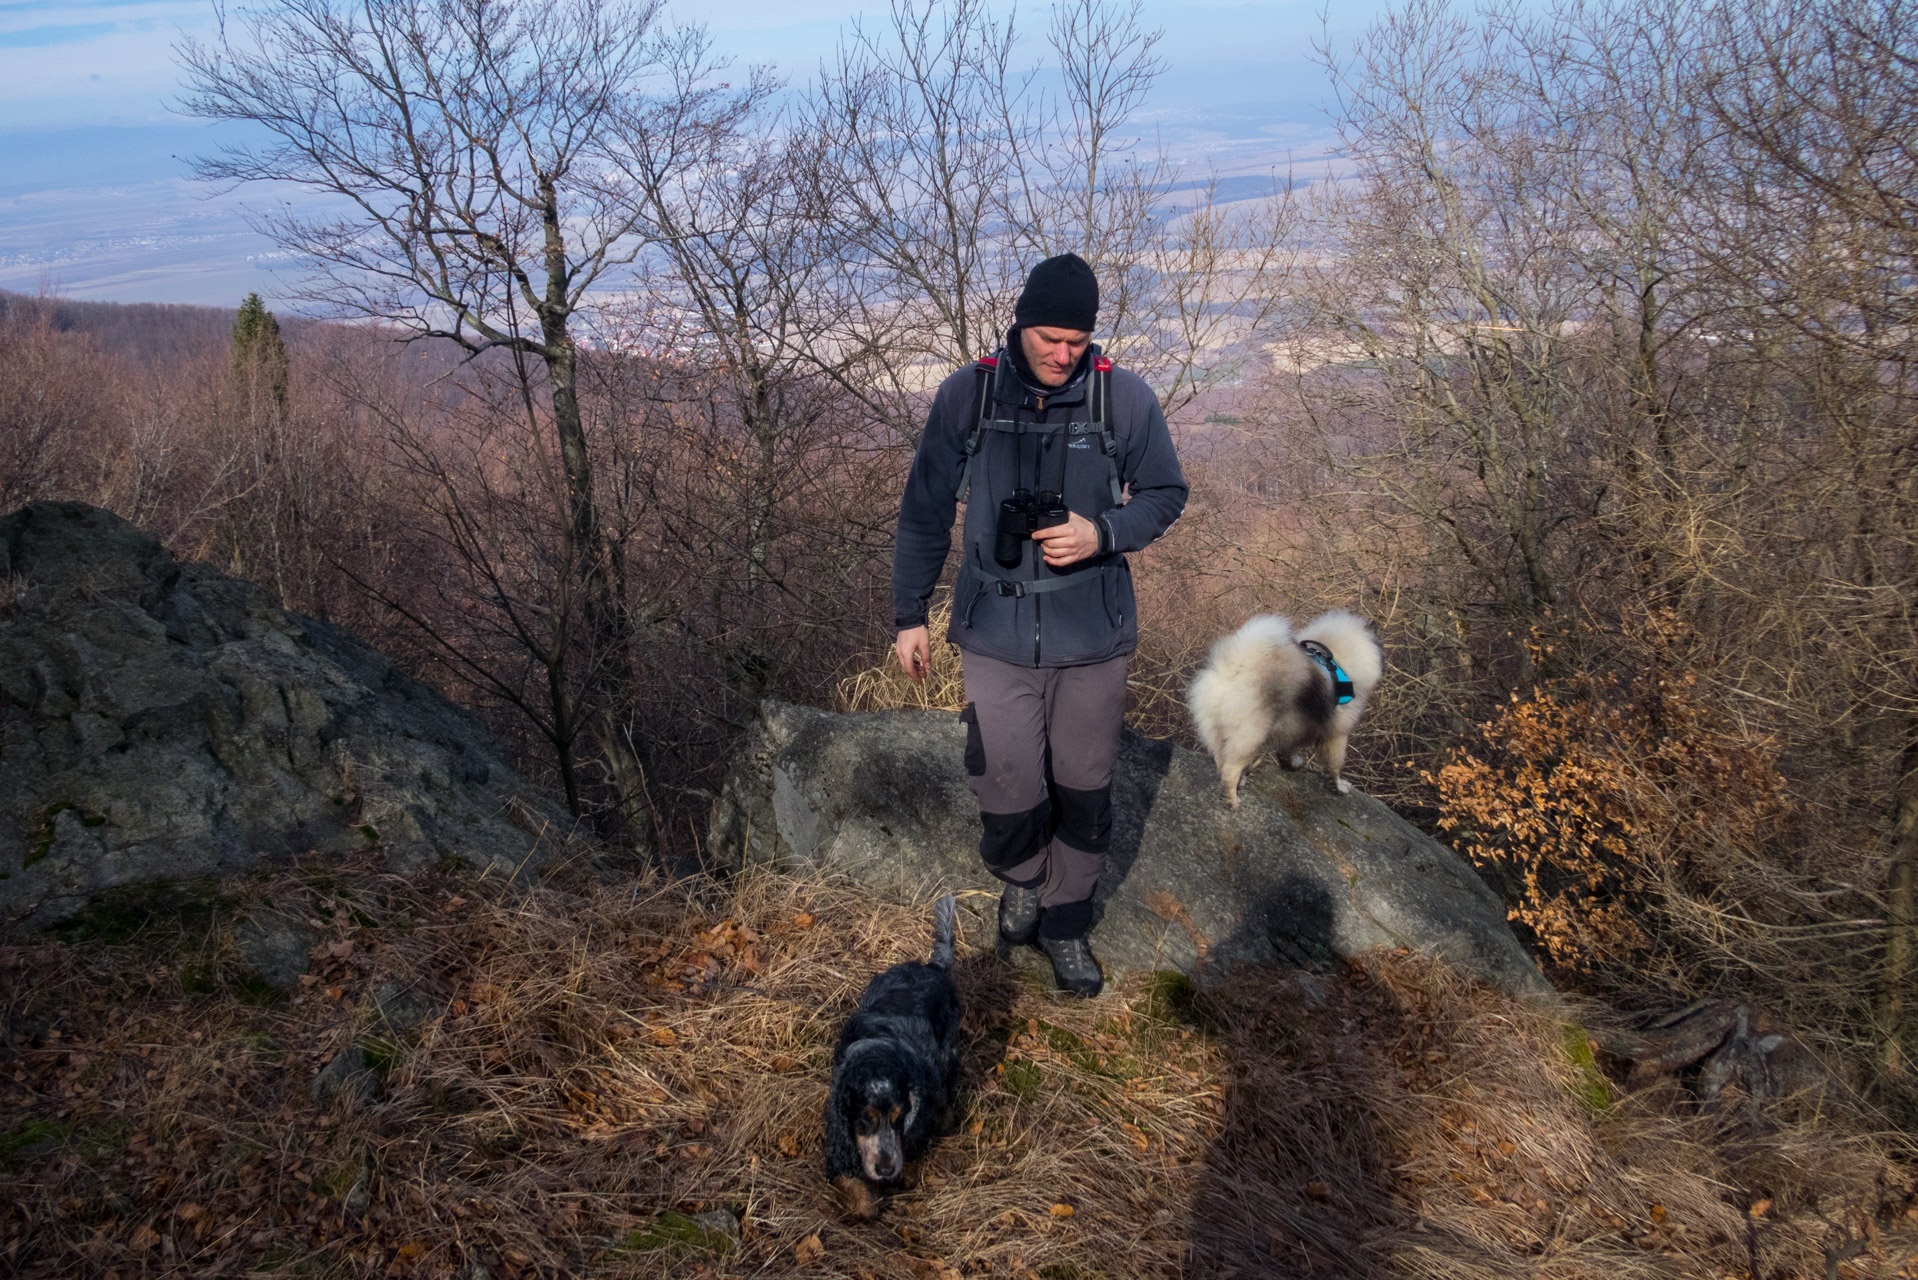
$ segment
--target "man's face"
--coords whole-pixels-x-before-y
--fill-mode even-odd
[[[1020,330],[1021,343],[1028,367],[1040,383],[1048,387],[1061,387],[1067,382],[1090,343],[1090,332],[1050,327],[1025,327]]]

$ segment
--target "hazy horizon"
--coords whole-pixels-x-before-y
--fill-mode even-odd
[[[206,39],[218,33],[214,5],[180,0],[20,0],[0,7],[0,156],[0,288],[104,301],[233,304],[251,290],[284,307],[292,284],[289,259],[246,225],[245,208],[301,198],[297,190],[260,186],[224,193],[188,178],[190,156],[212,149],[234,127],[206,125],[171,111],[181,86],[172,48],[183,37]],[[1322,110],[1326,80],[1310,53],[1322,30],[1317,0],[1269,0],[1265,3],[1147,0],[1145,18],[1166,31],[1159,49],[1170,66],[1134,125],[1199,174],[1249,176],[1322,155],[1329,138]],[[739,63],[770,64],[795,84],[810,78],[857,12],[811,0],[777,6],[765,0],[734,0],[699,14],[722,51]],[[1343,9],[1332,25],[1333,37],[1346,40],[1383,5],[1365,0]],[[1022,21],[1030,32],[1042,30],[1048,11],[1028,7]]]

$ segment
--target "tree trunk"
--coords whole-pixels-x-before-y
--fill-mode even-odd
[[[741,692],[754,706],[770,692],[772,668],[768,598],[772,585],[772,557],[775,538],[774,515],[777,481],[778,407],[763,375],[756,377],[752,403],[756,421],[751,424],[757,450],[748,505],[748,550],[746,570],[746,643],[740,670]]]
[[[554,178],[544,174],[539,181],[544,238],[545,296],[539,310],[543,338],[541,355],[548,375],[567,491],[573,551],[580,574],[592,676],[600,705],[592,733],[614,790],[619,830],[637,854],[650,858],[657,856],[657,835],[641,754],[631,727],[634,687],[629,630],[617,560],[619,549],[605,537],[593,495],[592,465],[577,396],[577,349],[568,327],[572,311],[568,295],[572,277]]]
[[[1892,864],[1887,880],[1887,935],[1883,981],[1878,1013],[1882,1061],[1889,1076],[1904,1076],[1912,1069],[1906,993],[1914,977],[1914,956],[1918,949],[1918,724],[1908,727],[1907,743],[1901,757],[1902,775],[1899,781]]]
[[[562,317],[547,324],[545,361],[552,390],[555,423],[566,480],[572,538],[582,584],[582,603],[599,705],[592,736],[614,789],[620,834],[636,852],[650,858],[657,854],[655,827],[643,759],[632,728],[634,679],[626,613],[619,592],[612,548],[603,531],[594,500],[592,468],[576,392],[576,349]]]

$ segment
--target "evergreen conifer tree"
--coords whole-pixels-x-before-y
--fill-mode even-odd
[[[255,292],[249,294],[238,309],[232,332],[233,374],[236,383],[254,417],[269,408],[276,413],[284,411],[288,396],[289,366],[287,353],[276,317],[264,305],[259,295]]]

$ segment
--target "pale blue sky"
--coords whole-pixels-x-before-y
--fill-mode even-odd
[[[283,293],[271,247],[247,230],[239,205],[287,198],[289,193],[260,190],[218,197],[185,179],[185,157],[206,148],[208,130],[168,109],[180,83],[171,47],[185,34],[207,39],[218,31],[211,0],[0,0],[0,287],[30,291],[46,286],[73,296],[113,300],[230,303],[253,288],[270,297]],[[1166,29],[1160,49],[1170,65],[1140,123],[1188,163],[1228,174],[1257,172],[1323,152],[1327,132],[1318,110],[1325,84],[1309,53],[1320,32],[1321,0],[1146,0],[1147,20]],[[722,50],[742,62],[773,62],[785,75],[804,80],[832,48],[859,5],[818,0],[723,0],[705,7],[681,3],[676,14],[706,22]],[[1384,6],[1379,0],[1346,0],[1331,7],[1333,34],[1347,39]],[[1021,8],[1028,31],[1043,28],[1048,6],[1029,2]]]

